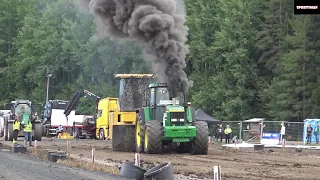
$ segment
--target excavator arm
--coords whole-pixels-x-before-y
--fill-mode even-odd
[[[91,100],[97,103],[98,103],[101,98],[98,96],[94,94],[87,90],[78,90],[71,96],[73,97],[69,100],[64,112],[65,116],[68,116],[71,112],[76,106],[81,97],[86,97]]]

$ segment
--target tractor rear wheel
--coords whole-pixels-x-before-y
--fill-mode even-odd
[[[42,139],[42,133],[43,135],[42,131],[43,129],[40,123],[35,123],[34,132],[34,140],[41,141]]]
[[[7,140],[9,141],[13,141],[13,123],[8,123],[7,126]]]
[[[144,134],[144,149],[145,153],[150,154],[154,154],[161,153],[162,151],[162,143],[163,131],[162,133],[163,128],[160,122],[161,121],[153,120],[152,121],[148,121],[146,124],[146,126]]]
[[[208,151],[208,142],[209,138],[208,127],[207,123],[203,121],[197,121],[192,124],[196,127],[196,136],[191,144],[191,154],[201,154],[206,155]]]

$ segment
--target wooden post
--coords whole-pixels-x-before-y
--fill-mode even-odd
[[[139,167],[140,167],[140,154],[139,153],[135,153],[135,165]]]
[[[92,147],[92,160],[93,164],[95,160],[95,149],[96,148]]]
[[[213,169],[213,179],[216,180],[221,180],[221,167],[219,166],[214,166]]]
[[[35,140],[34,147],[34,152],[36,156],[37,154],[37,140]]]

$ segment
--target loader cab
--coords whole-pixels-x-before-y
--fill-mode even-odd
[[[184,119],[186,119],[186,109],[187,105],[186,100],[186,96],[184,93],[180,93],[176,98],[172,99],[170,99],[169,91],[166,83],[161,83],[159,84],[150,84],[148,88],[148,92],[145,94],[148,96],[146,104],[151,108],[152,119],[156,120],[160,120],[161,122],[167,126],[173,125],[184,125],[185,123]],[[174,103],[175,100],[175,105]]]

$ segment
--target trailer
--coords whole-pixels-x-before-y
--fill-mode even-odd
[[[70,111],[70,114],[67,118],[64,113],[64,109],[66,108],[68,101],[60,100],[49,100],[45,105],[43,111],[43,119],[44,119],[42,123],[43,129],[43,136],[49,137],[53,137],[57,136],[57,131],[56,129],[60,126],[62,126],[65,132],[69,133],[71,136],[73,133],[73,126],[74,122],[82,122],[84,118],[80,115],[75,115],[75,111]],[[79,125],[75,127],[81,128],[83,126]]]
[[[9,119],[10,117],[10,112],[12,111],[8,110],[0,110],[0,137],[3,137],[4,135],[5,121]]]

